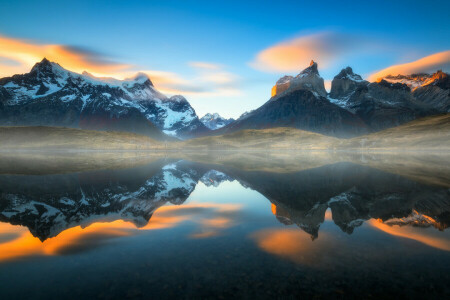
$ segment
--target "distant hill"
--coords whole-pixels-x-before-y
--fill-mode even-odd
[[[204,137],[188,140],[183,143],[183,148],[210,149],[297,149],[327,149],[332,145],[338,142],[339,139],[293,128],[283,127],[276,127],[278,128],[262,129],[258,130],[254,129],[247,129],[228,134],[217,136]]]
[[[337,149],[409,149],[413,150],[428,149],[450,149],[450,114],[445,114],[423,118],[400,126],[388,129],[375,133],[350,139],[340,139],[297,129],[284,127],[256,130],[244,130],[220,136],[204,137],[183,142],[184,148],[236,149],[310,149]]]
[[[131,133],[85,130],[57,127],[0,127],[0,150],[41,149],[41,150],[52,149],[77,150],[87,149],[98,150],[174,150],[240,150],[349,150],[437,150],[448,151],[450,147],[450,113],[422,118],[397,127],[350,139],[341,139],[303,130],[287,127],[281,127],[265,129],[248,129],[222,135],[203,137],[182,141],[163,142],[157,141],[148,137]]]
[[[343,147],[348,148],[388,149],[437,149],[450,149],[450,114],[431,116],[420,119],[392,128],[388,129],[368,135],[347,140],[343,142]]]
[[[71,128],[35,126],[37,127],[0,127],[0,150],[40,149],[41,150],[55,149],[74,150],[102,150],[121,149],[126,150],[149,149],[164,149],[165,144],[145,136],[131,133],[87,130],[83,130]]]

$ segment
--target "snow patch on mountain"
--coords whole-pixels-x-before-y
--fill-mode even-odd
[[[205,126],[212,130],[220,129],[221,128],[235,121],[233,118],[227,119],[224,118],[217,113],[206,113],[200,120]]]

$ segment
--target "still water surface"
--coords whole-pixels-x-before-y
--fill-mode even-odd
[[[205,158],[170,155],[160,156],[148,154],[137,158],[63,158],[50,155],[0,157],[0,299],[95,299],[232,298],[297,298],[301,296],[324,298],[359,297],[446,297],[450,296],[450,182],[446,160],[434,164],[416,159],[396,165],[383,158],[346,158],[313,157],[295,158],[258,155]]]

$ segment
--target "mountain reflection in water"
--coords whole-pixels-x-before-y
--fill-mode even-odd
[[[308,154],[292,158],[285,154],[250,154],[197,155],[159,154],[134,155],[114,154],[99,157],[87,164],[85,155],[66,158],[59,155],[40,154],[0,156],[0,280],[5,278],[3,265],[18,271],[30,264],[45,265],[41,257],[70,257],[81,262],[99,253],[112,259],[133,245],[136,261],[163,250],[176,252],[198,268],[198,257],[187,249],[205,246],[217,257],[227,257],[228,265],[266,273],[269,271],[254,260],[271,260],[266,267],[279,265],[280,270],[289,270],[292,281],[296,265],[319,270],[345,266],[344,273],[362,268],[366,272],[378,264],[384,264],[404,255],[420,269],[448,272],[450,268],[450,236],[446,230],[450,224],[450,180],[447,157],[412,158],[405,162],[400,157],[348,155]],[[346,280],[359,280],[348,275],[340,288],[302,289],[277,282],[293,295],[332,295],[351,292]],[[214,293],[263,296],[261,287],[248,286],[242,290],[230,281],[228,285],[218,286]],[[223,275],[223,265],[206,263],[210,276],[233,276],[231,272]],[[420,260],[437,250],[442,263],[435,265]],[[394,295],[402,289],[370,290],[371,295]],[[450,291],[440,284],[435,294],[443,295]],[[155,295],[142,288],[136,298]],[[427,278],[416,284],[419,289],[430,284]],[[191,297],[209,295],[189,290]],[[210,281],[200,276],[196,282],[202,284]],[[364,249],[364,256],[354,255],[357,249]],[[157,270],[165,266],[152,263],[152,269]],[[4,290],[11,297],[18,291]],[[102,294],[94,288],[89,295]],[[150,250],[146,244],[157,243]],[[280,273],[274,279],[282,280]],[[261,282],[269,279],[262,275]],[[306,268],[302,276],[309,274]],[[180,289],[180,295],[187,291]]]

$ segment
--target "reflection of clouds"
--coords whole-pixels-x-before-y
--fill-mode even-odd
[[[371,220],[367,221],[367,224],[384,232],[394,236],[411,239],[432,247],[446,251],[450,251],[450,240],[448,239],[448,235],[442,236],[445,234],[441,232],[432,232],[423,228],[411,226],[399,226],[397,225],[391,226],[384,224],[381,220]]]
[[[234,225],[237,211],[241,210],[241,205],[233,204],[200,203],[202,204],[191,204],[180,206],[164,206],[159,208],[145,227],[138,228],[131,222],[120,220],[108,223],[94,223],[86,227],[78,226],[70,228],[62,232],[57,236],[46,240],[42,242],[31,234],[27,228],[22,226],[15,226],[8,223],[0,223],[0,232],[7,233],[9,238],[0,241],[0,262],[21,257],[37,255],[61,255],[78,253],[88,251],[107,244],[117,238],[136,235],[145,230],[156,230],[173,228],[182,223],[188,221],[199,225],[196,232],[188,236],[192,238],[206,238],[219,235],[221,231]]]
[[[229,204],[201,203],[197,204],[193,203],[179,207],[173,206],[165,206],[158,210],[154,217],[149,224],[151,227],[155,218],[157,224],[170,224],[174,225],[182,221],[189,221],[198,224],[197,230],[188,237],[193,238],[207,238],[220,235],[224,229],[231,227],[236,224],[236,212],[241,209],[241,205],[237,204]]]
[[[7,223],[0,223],[0,230],[4,232],[13,232],[18,235],[16,238],[4,243],[0,243],[0,261],[12,259],[20,257],[38,255],[54,255],[67,254],[84,251],[97,247],[105,243],[114,238],[119,237],[126,236],[131,234],[131,230],[134,226],[130,223],[122,221],[117,221],[110,223],[95,223],[85,228],[78,226],[66,230],[56,237],[48,239],[42,242],[31,234],[26,227],[18,226],[14,226]]]
[[[303,231],[295,229],[275,229],[265,229],[252,234],[251,237],[260,249],[270,254],[278,256],[300,264],[309,264],[317,262],[318,256],[317,249],[325,246],[325,239],[328,243],[330,240],[329,236],[325,233],[321,241],[311,241],[310,235]]]

